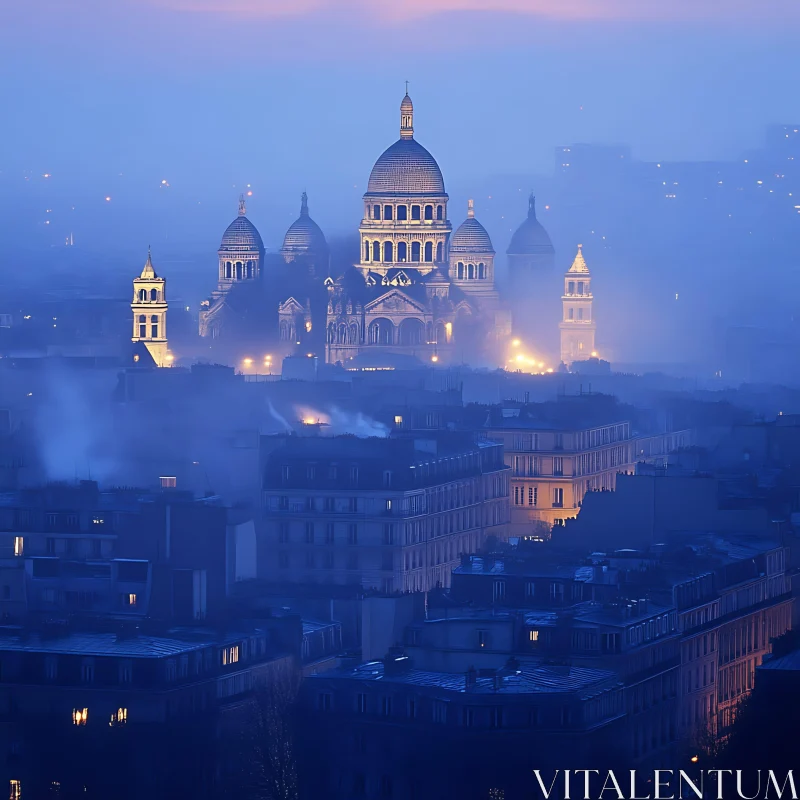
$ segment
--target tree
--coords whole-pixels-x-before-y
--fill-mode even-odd
[[[231,779],[226,782],[227,794],[240,800],[298,800],[298,780],[295,750],[295,711],[300,679],[293,664],[285,662],[276,667],[264,684],[257,687],[252,695],[237,711],[235,724],[241,722],[239,735],[227,760]]]

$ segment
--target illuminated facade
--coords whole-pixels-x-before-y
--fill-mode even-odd
[[[158,367],[170,366],[170,358],[167,339],[166,322],[168,306],[165,293],[166,279],[157,276],[152,263],[150,251],[148,250],[147,260],[139,277],[133,280],[133,300],[131,304],[133,315],[132,342],[137,343],[142,342]]]
[[[400,107],[400,138],[379,157],[371,172],[364,200],[364,213],[360,228],[360,262],[339,278],[326,280],[329,295],[326,331],[326,355],[328,362],[345,364],[364,353],[412,355],[425,361],[445,361],[455,355],[483,346],[496,332],[495,308],[500,305],[494,288],[493,248],[485,230],[474,218],[474,210],[450,242],[451,225],[447,213],[448,199],[441,170],[432,155],[414,139],[413,106],[407,93]]]
[[[593,296],[591,290],[591,275],[582,253],[582,245],[579,244],[576,256],[564,279],[564,293],[562,297],[563,317],[560,326],[561,352],[561,362],[568,366],[573,362],[596,357],[595,344],[595,333],[596,327],[593,315]]]

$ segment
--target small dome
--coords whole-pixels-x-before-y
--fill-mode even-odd
[[[551,255],[555,252],[550,238],[547,232],[536,217],[535,208],[535,199],[532,194],[529,200],[528,217],[519,227],[512,236],[511,242],[506,252],[510,255]]]
[[[412,138],[401,138],[388,148],[376,161],[369,178],[367,193],[381,195],[400,194],[441,195],[446,194],[442,173],[435,159],[425,148]]]
[[[468,217],[459,227],[452,236],[450,243],[450,253],[457,254],[471,254],[494,255],[494,250],[488,233],[482,225],[475,217],[471,199],[469,205]]]
[[[223,235],[219,251],[238,252],[263,252],[264,248],[262,239],[258,231],[245,215],[246,210],[243,196],[239,203],[239,215],[227,228]]]
[[[307,198],[305,191],[302,195],[300,216],[289,228],[285,235],[281,252],[285,256],[308,254],[322,255],[327,252],[327,243],[321,228],[309,217]]]

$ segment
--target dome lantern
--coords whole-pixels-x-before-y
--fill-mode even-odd
[[[401,103],[401,116],[400,135],[401,139],[413,139],[413,105],[410,97],[407,91]]]

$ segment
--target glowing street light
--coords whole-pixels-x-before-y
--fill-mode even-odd
[[[434,355],[431,357],[431,361],[435,363],[436,362],[438,362],[438,355]]]
[[[513,347],[519,347],[521,343],[522,342],[518,339],[514,339],[511,343]]]
[[[253,362],[254,361],[250,358],[245,358],[243,361],[243,366],[248,367],[252,366]]]

